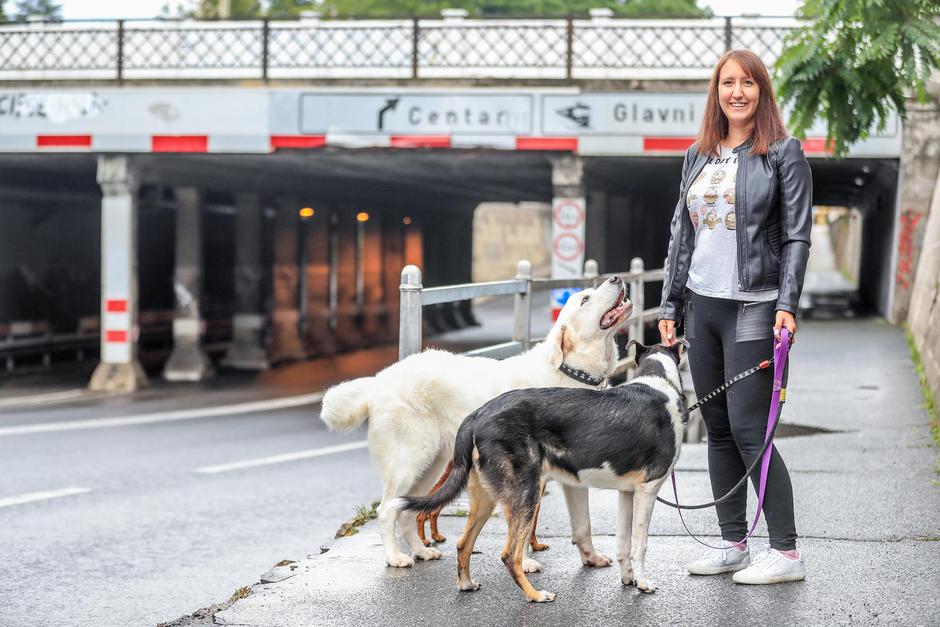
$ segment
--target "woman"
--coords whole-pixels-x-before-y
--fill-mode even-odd
[[[675,344],[675,323],[683,312],[691,372],[697,396],[703,396],[728,379],[769,357],[784,325],[795,339],[797,308],[809,251],[811,224],[812,179],[800,142],[786,134],[766,68],[755,54],[744,49],[726,52],[713,71],[700,135],[685,157],[679,202],[672,220],[659,324],[663,343]],[[716,507],[725,548],[687,566],[692,574],[707,575],[736,571],[732,580],[738,583],[765,584],[805,579],[805,569],[796,545],[792,490],[787,468],[775,448],[769,469],[764,507],[770,538],[770,550],[753,559],[744,540],[747,530],[745,489]],[[772,389],[772,369],[765,369],[745,379],[701,407],[708,434],[708,463],[713,495],[719,498],[738,482],[762,449]]]

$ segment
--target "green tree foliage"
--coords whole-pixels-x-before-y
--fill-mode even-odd
[[[23,21],[32,16],[40,16],[50,20],[61,20],[61,6],[50,0],[15,0],[12,19],[18,21]],[[2,18],[2,7],[0,7],[0,18]]]
[[[366,17],[405,16],[413,15],[436,16],[443,8],[462,8],[467,10],[471,16],[499,16],[503,15],[530,16],[548,15],[557,16],[572,14],[586,15],[590,8],[609,7],[617,16],[668,17],[699,17],[711,14],[697,6],[697,0],[564,0],[324,0],[320,9],[327,15]]]
[[[320,3],[315,0],[270,0],[267,7],[266,15],[273,19],[287,19],[298,16],[303,11],[307,11],[318,10]]]
[[[832,142],[836,156],[845,156],[849,144],[867,137],[873,126],[883,130],[892,108],[903,116],[905,112],[905,95],[913,92],[922,101],[926,99],[925,86],[932,71],[940,65],[940,3],[936,0],[806,0],[800,14],[813,20],[789,36],[785,50],[776,63],[780,102],[791,104],[790,131],[800,138],[818,117],[828,124],[828,140]]]
[[[367,17],[438,16],[443,8],[464,8],[473,16],[541,16],[586,15],[590,8],[609,7],[618,17],[708,17],[712,15],[711,10],[698,8],[697,0],[587,0],[231,0],[231,18],[236,19],[248,19],[264,17],[275,19],[288,19],[296,17],[303,11],[318,11],[327,17]],[[219,15],[219,0],[184,0],[175,4],[166,3],[162,10],[162,15],[208,19],[217,19]]]
[[[317,0],[268,0],[263,2],[259,0],[230,0],[230,19],[256,19],[267,17],[274,19],[289,19],[297,17],[302,11],[321,10],[322,3]],[[220,0],[185,0],[176,4],[166,3],[160,12],[167,17],[182,17],[202,19],[218,19],[220,15]]]
[[[261,13],[261,5],[259,0],[230,0],[230,13],[229,17],[232,19],[249,19],[259,17]],[[199,0],[196,11],[194,16],[204,19],[218,19],[220,16],[220,4],[219,0]]]

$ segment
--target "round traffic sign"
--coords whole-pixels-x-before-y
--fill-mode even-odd
[[[570,262],[575,260],[583,253],[584,247],[584,243],[581,237],[573,233],[561,233],[553,240],[553,253],[561,260]]]
[[[585,216],[583,204],[579,199],[563,199],[556,202],[553,212],[553,219],[556,225],[564,229],[573,229],[577,228],[583,224]]]

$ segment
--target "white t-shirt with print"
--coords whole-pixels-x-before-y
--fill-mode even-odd
[[[778,293],[776,289],[754,292],[742,292],[738,287],[736,244],[735,187],[738,158],[731,148],[720,147],[721,157],[711,156],[697,178],[689,187],[686,198],[687,207],[695,231],[693,252],[686,286],[695,293],[706,296],[744,301],[761,301],[776,300]]]

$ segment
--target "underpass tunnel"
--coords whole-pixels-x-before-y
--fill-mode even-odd
[[[398,331],[398,288],[402,266],[412,262],[422,268],[424,286],[470,282],[473,263],[474,211],[483,203],[499,202],[546,207],[558,193],[553,186],[553,154],[527,151],[343,149],[329,148],[321,151],[282,151],[269,155],[135,155],[130,159],[140,183],[137,193],[137,264],[141,341],[144,350],[177,350],[180,328],[212,346],[244,338],[248,357],[228,354],[229,365],[253,367],[394,341]],[[55,332],[92,328],[101,309],[102,189],[97,182],[97,157],[86,154],[0,156],[0,226],[11,242],[0,254],[0,321],[45,320]],[[598,260],[601,272],[626,271],[633,257],[642,257],[647,268],[661,268],[665,257],[670,223],[676,203],[682,160],[676,157],[584,157],[580,192],[586,197],[585,257]],[[861,224],[857,249],[857,299],[885,316],[893,283],[893,250],[898,161],[890,159],[812,160],[815,205],[847,207]],[[425,313],[429,332],[474,323],[472,310],[467,305],[429,308]],[[201,262],[183,273],[174,252],[187,240]],[[199,305],[196,317],[182,310],[179,288],[182,282]],[[200,237],[195,238],[178,229],[188,202]],[[647,284],[646,303],[658,302],[661,283]],[[832,220],[832,237],[848,229]],[[518,256],[510,240],[505,255]]]
[[[661,268],[667,251],[669,227],[677,202],[682,163],[682,158],[611,157],[587,159],[585,166],[585,185],[587,192],[586,256],[597,259],[602,273],[628,268],[632,257],[642,257],[646,268]],[[813,206],[831,206],[852,208],[861,221],[856,300],[862,308],[887,316],[894,277],[893,243],[895,236],[896,203],[899,165],[896,159],[853,159],[840,160],[828,159],[809,159],[814,181]],[[645,296],[646,302],[659,302],[661,282],[647,285]],[[845,229],[836,228],[831,235],[841,235]],[[839,242],[826,242],[837,248],[843,245]]]
[[[345,150],[330,149],[315,153],[283,151],[273,155],[134,155],[130,161],[140,180],[136,195],[137,236],[136,273],[141,347],[151,351],[175,350],[171,339],[185,316],[209,344],[223,343],[237,336],[246,283],[256,283],[262,301],[254,312],[263,318],[268,354],[257,359],[296,359],[393,341],[398,333],[398,288],[402,266],[411,262],[422,267],[424,286],[470,281],[473,208],[486,201],[551,200],[550,163],[540,154],[434,151]],[[94,155],[53,154],[0,156],[1,226],[13,243],[0,258],[0,321],[49,320],[55,332],[73,332],[80,326],[100,332],[102,247],[102,190],[96,181],[98,166]],[[179,246],[197,238],[199,262],[182,283],[199,306],[187,314],[181,304]],[[430,330],[474,322],[467,306],[460,310],[429,311]],[[178,233],[186,192],[195,198],[198,238]],[[246,202],[258,216],[246,241],[240,223]],[[257,268],[239,258],[244,244],[257,245]]]

